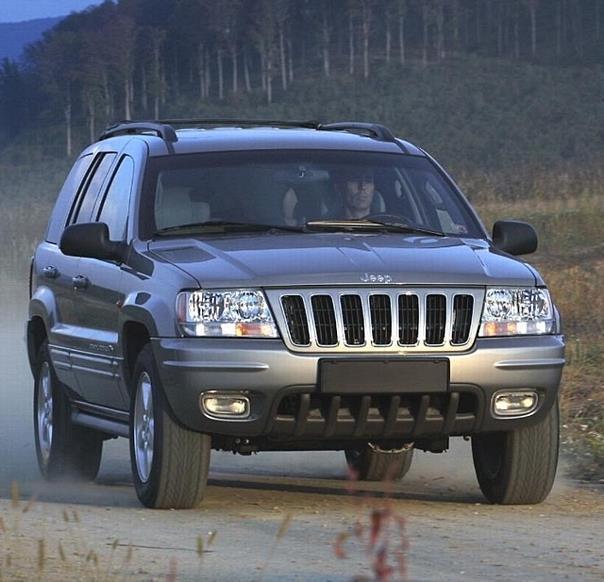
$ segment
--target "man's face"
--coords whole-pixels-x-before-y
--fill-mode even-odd
[[[362,178],[346,180],[345,185],[345,202],[347,207],[356,213],[364,213],[368,214],[373,200],[375,187],[374,182],[372,177],[366,177]]]

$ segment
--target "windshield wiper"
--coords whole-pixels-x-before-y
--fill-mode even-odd
[[[382,230],[386,229],[390,232],[413,233],[427,234],[435,236],[447,236],[443,232],[415,225],[395,222],[362,219],[360,220],[316,220],[307,222],[305,226],[309,229],[344,230],[373,229],[378,230]]]
[[[278,225],[218,220],[209,221],[179,225],[167,227],[157,230],[154,234],[159,236],[177,233],[185,231],[218,233],[229,232],[269,232],[274,231],[297,232],[304,232],[304,228],[282,225]]]

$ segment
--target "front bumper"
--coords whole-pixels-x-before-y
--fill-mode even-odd
[[[321,394],[318,385],[318,362],[324,355],[293,353],[287,350],[281,340],[178,338],[152,339],[153,351],[168,402],[177,420],[192,430],[213,434],[253,439],[263,437],[295,441],[333,439],[338,440],[407,441],[423,437],[453,436],[514,429],[539,422],[556,402],[564,360],[564,337],[559,335],[504,338],[483,338],[476,341],[472,350],[456,354],[438,353],[450,360],[450,384],[447,393],[423,393],[420,385],[416,392],[384,395],[379,393],[347,395]],[[251,400],[251,415],[245,420],[220,420],[205,416],[200,407],[200,395],[207,391],[246,391]],[[536,389],[539,394],[539,407],[529,416],[518,418],[496,418],[491,411],[492,396],[498,389]],[[339,356],[345,358],[367,357],[361,354]]]

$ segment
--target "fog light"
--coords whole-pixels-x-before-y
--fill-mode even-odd
[[[250,402],[248,397],[241,395],[224,394],[214,393],[206,393],[201,395],[201,406],[203,411],[210,416],[225,418],[245,418],[249,416],[250,412]]]
[[[538,402],[538,395],[536,391],[532,390],[527,390],[523,391],[499,391],[493,397],[493,411],[496,416],[517,416],[530,414],[537,408]]]

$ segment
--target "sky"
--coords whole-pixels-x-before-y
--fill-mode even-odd
[[[34,19],[67,15],[73,11],[80,11],[91,5],[102,3],[101,0],[0,0],[0,22],[17,22]]]

